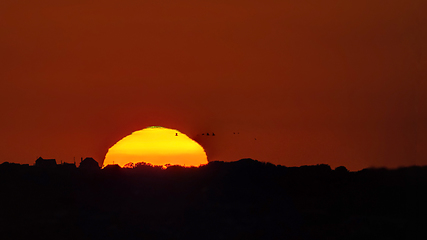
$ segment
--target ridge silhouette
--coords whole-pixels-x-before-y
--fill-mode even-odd
[[[165,169],[145,163],[140,163],[121,168],[117,165],[109,165],[102,169],[93,158],[85,158],[78,167],[68,163],[58,164],[54,161],[39,158],[33,166],[5,162],[0,165],[1,212],[0,219],[0,232],[3,239],[31,239],[35,238],[70,239],[374,239],[416,239],[423,234],[423,228],[427,222],[425,216],[427,212],[425,190],[427,186],[427,167],[410,167],[391,170],[370,168],[355,172],[348,171],[343,165],[332,170],[329,165],[323,164],[310,166],[290,167],[261,162],[251,159],[244,159],[234,162],[212,162],[200,167],[169,166]]]

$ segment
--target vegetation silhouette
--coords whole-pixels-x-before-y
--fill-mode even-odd
[[[350,172],[343,166],[332,169],[326,164],[296,167],[289,167],[245,159],[234,162],[212,162],[200,167],[167,166],[166,168],[145,163],[130,164],[123,168],[118,165],[109,165],[101,169],[94,159],[87,158],[81,162],[78,168],[73,164],[52,164],[53,161],[39,158],[33,166],[5,162],[0,165],[1,212],[0,219],[0,233],[3,239],[31,239],[35,238],[54,239],[416,239],[421,235],[426,224],[427,203],[427,167],[409,167],[390,170],[369,168],[356,172]]]

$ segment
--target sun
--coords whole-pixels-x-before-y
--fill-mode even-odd
[[[153,126],[137,131],[136,131],[122,139],[109,149],[105,157],[104,166],[111,164],[117,164],[122,167],[128,163],[132,163],[145,162],[154,165],[159,165],[163,166],[167,164],[186,166],[199,166],[203,164],[207,164],[207,157],[203,147],[186,135],[177,130],[157,126]]]

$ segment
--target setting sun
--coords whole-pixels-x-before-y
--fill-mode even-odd
[[[149,127],[142,130],[136,131],[120,140],[108,150],[104,162],[104,166],[111,164],[117,164],[122,167],[128,163],[132,163],[145,162],[154,165],[167,165],[165,164],[188,166],[199,166],[207,163],[207,157],[203,148],[196,142],[184,134],[174,129],[170,129],[157,126]]]

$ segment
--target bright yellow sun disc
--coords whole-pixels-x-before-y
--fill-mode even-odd
[[[139,131],[136,131],[122,139],[109,149],[104,160],[104,166],[111,164],[117,164],[122,167],[128,163],[132,163],[145,162],[154,165],[167,165],[165,164],[188,166],[199,166],[207,163],[207,157],[203,148],[196,142],[184,134],[174,129],[170,129],[162,127],[150,127]]]

